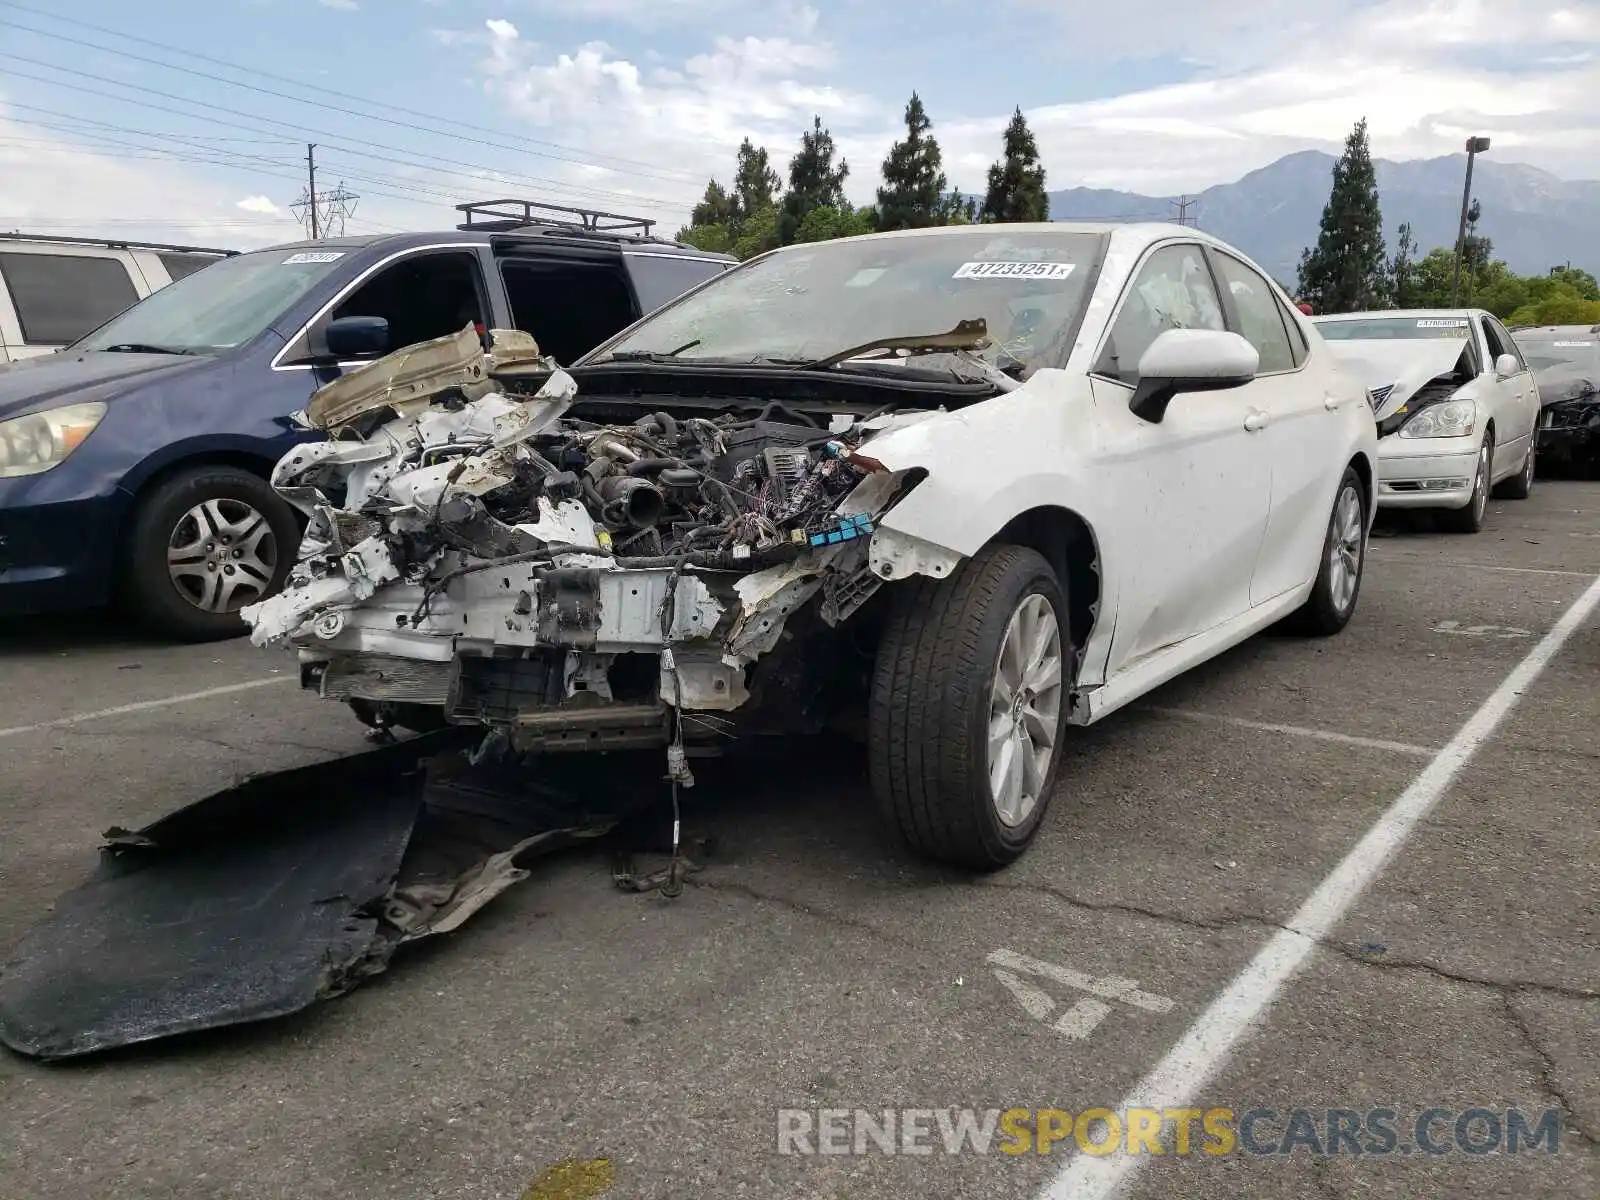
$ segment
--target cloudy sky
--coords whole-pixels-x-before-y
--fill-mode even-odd
[[[358,194],[351,232],[448,227],[461,199],[520,196],[651,216],[676,229],[712,174],[726,178],[738,142],[749,135],[784,165],[814,112],[824,118],[853,168],[848,189],[866,203],[912,88],[922,93],[955,186],[978,191],[1010,110],[1020,104],[1035,128],[1052,188],[1085,185],[1170,195],[1229,180],[1295,149],[1336,148],[1353,121],[1366,114],[1377,154],[1406,159],[1455,152],[1470,132],[1492,135],[1495,157],[1542,167],[1568,179],[1600,179],[1600,0],[1123,0],[1111,6],[1079,0],[901,0],[368,0],[58,0],[0,1],[0,228],[248,246],[294,237],[306,142],[318,142],[319,182]]]

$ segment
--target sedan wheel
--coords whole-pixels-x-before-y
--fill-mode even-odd
[[[915,851],[930,859],[983,871],[1003,866],[1019,857],[1037,834],[1049,804],[1064,731],[1072,649],[1063,586],[1040,553],[1022,546],[998,545],[984,549],[943,580],[917,578],[893,584],[871,683],[868,734],[871,781],[887,824]]]
[[[1493,451],[1493,441],[1486,436],[1478,453],[1471,497],[1467,505],[1460,509],[1444,510],[1438,514],[1438,525],[1448,532],[1465,533],[1477,533],[1482,529],[1486,513],[1492,475]]]
[[[1364,484],[1352,466],[1343,475],[1326,528],[1324,546],[1318,573],[1305,603],[1286,620],[1286,626],[1295,632],[1313,636],[1328,636],[1340,632],[1349,621],[1355,609],[1364,572],[1368,527],[1368,504]]]
[[[1035,810],[1054,756],[1061,705],[1062,675],[1062,638],[1054,610],[1042,595],[1035,593],[1024,598],[1014,613],[1006,631],[991,690],[987,764],[991,794],[999,820],[1010,829],[1021,826]]]

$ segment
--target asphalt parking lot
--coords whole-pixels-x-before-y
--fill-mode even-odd
[[[717,834],[717,855],[679,899],[619,892],[600,853],[552,858],[458,933],[422,948],[352,995],[284,1021],[51,1068],[0,1052],[0,1197],[501,1197],[1031,1197],[1076,1161],[1058,1195],[1106,1195],[1070,1136],[1040,1152],[778,1154],[779,1110],[985,1109],[1113,1109],[1142,1093],[1198,1109],[1265,1110],[1255,1145],[1283,1140],[1293,1111],[1393,1109],[1405,1145],[1416,1113],[1437,1105],[1446,1154],[1166,1153],[1123,1181],[1136,1197],[1576,1197],[1600,1194],[1600,785],[1600,616],[1544,640],[1600,574],[1600,483],[1543,482],[1528,502],[1493,501],[1485,532],[1467,538],[1401,529],[1376,539],[1355,622],[1332,641],[1261,636],[1073,738],[1061,788],[1037,846],[1013,869],[979,881],[919,866],[884,845],[850,753],[775,759],[770,770],[706,776],[686,815],[690,832]],[[254,771],[282,769],[361,748],[361,730],[342,709],[299,693],[291,660],[238,643],[179,648],[150,645],[101,618],[0,626],[0,946],[9,945],[90,867],[102,829],[145,821]],[[1476,1154],[1455,1144],[1449,1120],[1471,1108],[1559,1114],[1559,1148]],[[1345,857],[1375,828],[1395,852],[1367,887],[1351,886]],[[1312,896],[1332,896],[1315,940],[1283,931]],[[1178,1047],[1178,1090],[1141,1092],[1141,1082]],[[1405,796],[1422,815],[1403,841],[1381,820]],[[558,1164],[606,1159],[593,1186]]]

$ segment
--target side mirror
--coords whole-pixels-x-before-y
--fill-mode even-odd
[[[1498,379],[1504,380],[1520,372],[1522,368],[1515,357],[1509,353],[1503,353],[1495,361],[1495,371]]]
[[[336,359],[358,358],[383,355],[389,351],[389,324],[385,318],[369,316],[350,316],[334,320],[326,326],[323,338],[330,356]]]
[[[1259,368],[1259,355],[1256,349],[1238,333],[1195,329],[1172,329],[1160,333],[1140,357],[1137,382],[1129,407],[1138,417],[1155,424],[1163,420],[1168,404],[1178,393],[1230,389],[1252,382]]]

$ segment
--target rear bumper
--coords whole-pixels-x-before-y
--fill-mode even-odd
[[[107,602],[111,593],[116,536],[122,513],[120,494],[50,503],[22,503],[16,495],[29,480],[0,480],[0,617],[92,607]]]
[[[1404,439],[1391,435],[1379,441],[1378,508],[1463,508],[1470,501],[1480,442],[1477,435],[1462,438]]]

